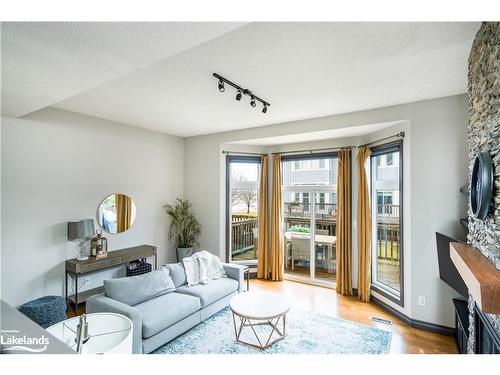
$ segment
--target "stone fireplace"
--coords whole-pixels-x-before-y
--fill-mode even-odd
[[[469,58],[468,67],[469,124],[467,129],[469,160],[469,183],[474,158],[477,153],[484,151],[488,151],[492,157],[494,169],[494,183],[493,202],[487,217],[483,222],[472,217],[469,206],[468,225],[469,230],[468,242],[482,253],[500,270],[500,22],[484,22],[476,35]],[[474,299],[469,295],[469,330],[468,353],[474,353],[475,344],[474,319]],[[500,315],[487,314],[496,330],[500,332]]]

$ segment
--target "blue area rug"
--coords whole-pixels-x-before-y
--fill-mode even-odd
[[[263,351],[236,342],[232,314],[228,307],[221,311],[206,321],[201,323],[189,331],[154,351],[153,354],[275,354],[381,354],[388,353],[392,335],[391,331],[368,326],[307,311],[291,309],[286,318],[286,337],[271,347]],[[256,342],[250,327],[245,327],[242,333],[241,338],[247,341]],[[272,327],[264,326],[258,326],[258,333],[267,339]],[[278,328],[282,329],[281,321]]]

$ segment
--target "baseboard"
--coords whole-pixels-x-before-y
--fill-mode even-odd
[[[378,298],[371,295],[371,302],[393,315],[411,327],[435,333],[437,333],[449,336],[453,336],[457,333],[455,328],[448,327],[411,318],[384,302]]]

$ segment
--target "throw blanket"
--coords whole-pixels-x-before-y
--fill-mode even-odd
[[[226,274],[219,258],[206,250],[202,250],[182,260],[186,275],[186,279],[189,286],[200,284],[206,284],[213,279],[218,279],[222,277],[226,277]]]

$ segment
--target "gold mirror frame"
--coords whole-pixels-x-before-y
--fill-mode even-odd
[[[136,218],[136,207],[134,202],[130,196],[119,193],[115,193],[104,198],[98,207],[97,212],[97,221],[100,227],[106,232],[110,234],[116,234],[125,232],[133,226]]]

